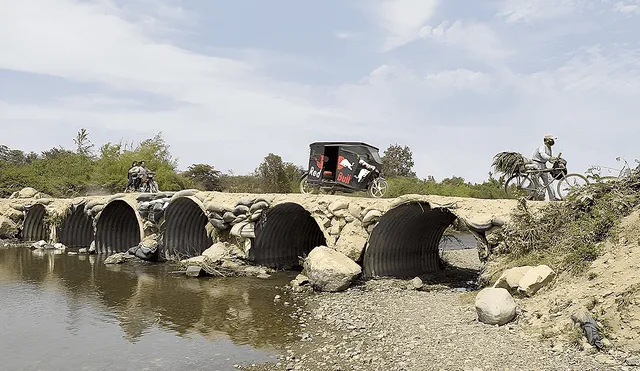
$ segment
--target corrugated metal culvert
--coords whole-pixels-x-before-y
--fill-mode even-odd
[[[397,207],[384,214],[370,236],[369,243],[364,255],[364,277],[385,276],[402,278],[413,277],[431,271],[439,270],[441,266],[438,246],[445,230],[456,218],[449,210],[440,208],[432,209],[428,203],[409,203]]]
[[[68,247],[76,248],[89,247],[94,237],[93,223],[93,219],[84,213],[82,206],[79,206],[63,220],[62,224],[58,229],[58,238],[61,243]]]
[[[101,213],[96,226],[96,233],[95,237],[97,253],[106,253],[125,252],[130,248],[138,245],[141,240],[141,234],[139,222],[135,211],[127,202],[120,200],[116,200],[109,203]]]
[[[199,255],[205,250],[211,246],[212,242],[211,238],[207,234],[206,227],[208,220],[203,208],[190,198],[184,197],[172,201],[167,207],[165,211],[164,236],[164,244],[165,254],[169,256],[190,257]]]
[[[327,244],[321,229],[308,211],[296,203],[284,203],[274,207],[262,215],[256,224],[255,229],[256,236],[252,247],[249,251],[249,259],[256,264],[282,269],[291,269],[299,266],[298,256],[306,256],[313,248]]]
[[[34,241],[47,240],[49,236],[49,232],[44,223],[44,217],[46,213],[45,207],[41,204],[35,204],[30,207],[27,210],[23,227],[23,232],[22,237],[23,241]]]

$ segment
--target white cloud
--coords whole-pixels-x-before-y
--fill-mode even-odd
[[[576,14],[584,7],[585,7],[590,0],[504,0],[501,9],[497,14],[504,18],[506,22],[510,23],[519,22],[530,22],[547,20]]]
[[[640,15],[640,0],[626,0],[624,1],[620,1],[615,3],[613,9],[614,11],[626,14],[636,15]]]
[[[420,28],[428,22],[434,15],[440,3],[440,0],[371,0],[368,6],[371,6],[370,11],[378,25],[387,32],[381,49],[384,53],[409,43],[419,38]]]
[[[359,34],[354,32],[348,31],[334,31],[334,36],[339,39],[348,40],[356,40],[360,38]]]
[[[442,22],[437,27],[425,26],[420,29],[420,36],[427,40],[431,40],[462,50],[479,59],[486,62],[495,62],[508,56],[512,53],[503,44],[493,30],[485,24],[478,22],[467,22],[458,20],[452,23],[448,21]]]

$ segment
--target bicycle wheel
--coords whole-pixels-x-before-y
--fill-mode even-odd
[[[582,175],[578,174],[568,174],[558,181],[557,188],[558,197],[561,199],[565,199],[570,192],[577,187],[579,187],[590,184],[587,178]]]
[[[534,195],[537,188],[535,183],[531,179],[528,175],[518,174],[509,178],[505,183],[505,191],[506,195],[510,198],[516,198],[525,197],[529,198]]]

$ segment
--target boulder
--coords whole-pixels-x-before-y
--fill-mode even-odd
[[[516,303],[508,291],[503,288],[486,288],[481,290],[476,297],[475,304],[479,321],[491,325],[503,325],[513,320],[516,314]]]
[[[0,238],[11,238],[15,237],[18,233],[18,229],[17,225],[13,221],[8,218],[4,216],[0,216]]]
[[[361,267],[348,257],[341,253],[325,246],[318,246],[311,251],[304,262],[304,270],[312,286],[319,291],[327,291],[332,292],[345,290],[361,273]]]
[[[555,272],[551,268],[546,265],[539,265],[528,271],[522,278],[519,283],[518,291],[528,296],[534,295],[537,291],[551,282],[555,277]]]
[[[203,269],[199,266],[188,266],[186,271],[186,275],[190,277],[197,277],[205,275],[205,273]]]
[[[302,274],[298,274],[290,283],[291,286],[302,286],[309,283],[309,281],[308,277]]]
[[[524,266],[520,267],[516,267],[505,270],[492,287],[497,288],[503,288],[508,290],[511,292],[517,291],[520,281],[525,274],[530,270],[534,268],[533,266]]]
[[[214,244],[203,252],[202,255],[208,257],[212,262],[216,262],[225,258],[228,257],[228,250],[225,244],[221,242]]]
[[[342,230],[334,248],[335,250],[340,252],[356,262],[360,260],[364,251],[368,237],[368,234],[359,222],[353,222],[346,225]]]
[[[35,189],[30,187],[26,187],[17,192],[19,193],[17,194],[18,198],[34,198],[39,192]]]

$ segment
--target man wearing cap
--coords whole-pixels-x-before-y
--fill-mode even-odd
[[[534,152],[532,159],[533,163],[536,167],[536,169],[541,170],[547,169],[547,162],[552,162],[556,160],[552,155],[552,151],[551,147],[555,144],[555,140],[556,138],[551,135],[546,135],[544,138],[544,144],[537,148]],[[553,180],[549,172],[540,172],[539,176],[547,189],[548,194],[550,200],[555,201],[559,200],[556,196],[554,190],[549,186],[553,181]]]

